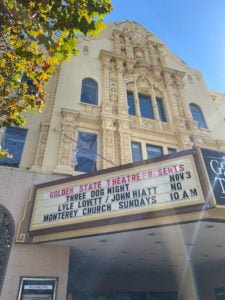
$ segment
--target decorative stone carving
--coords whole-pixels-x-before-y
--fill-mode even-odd
[[[48,99],[46,102],[46,108],[44,113],[45,113],[44,123],[49,123],[51,122],[54,105],[57,88],[59,79],[60,71],[61,66],[57,66],[59,67],[56,67],[56,71],[53,76],[50,80],[48,86],[49,84],[50,90],[49,94]]]
[[[123,120],[118,120],[118,132],[119,142],[120,160],[120,164],[126,164],[132,162],[131,143],[130,123],[129,121]]]
[[[190,138],[190,134],[186,132],[180,131],[176,133],[178,142],[179,148],[179,150],[184,150],[189,149],[193,147],[193,143]]]
[[[118,114],[125,116],[127,116],[128,112],[128,107],[125,94],[126,94],[124,78],[123,79],[123,74],[124,68],[123,61],[119,60],[118,59],[116,63],[117,73],[117,77],[118,95]]]
[[[89,53],[89,49],[88,45],[84,45],[83,49],[83,53],[84,55],[88,55]]]
[[[102,136],[102,147],[103,151],[102,156],[103,156],[102,165],[103,169],[115,166],[115,154],[114,143],[114,133],[115,129],[113,123],[114,123],[114,119],[108,118],[104,118],[103,117],[101,126],[102,126],[101,132]]]
[[[64,172],[69,171],[67,172],[72,172],[74,168],[74,162],[73,151],[76,143],[74,138],[75,134],[76,122],[79,115],[79,113],[71,112],[64,110],[62,110],[62,118],[63,116],[62,123],[61,138],[58,158],[58,162],[56,167],[55,172],[59,172],[63,170]]]
[[[40,132],[39,142],[38,143],[36,155],[33,167],[31,168],[34,170],[43,168],[42,167],[43,162],[46,146],[49,129],[49,124],[42,123],[41,125]]]
[[[116,68],[116,64],[115,60],[111,60],[110,69],[110,99],[112,102],[116,102],[118,97],[117,94],[117,77]]]
[[[109,56],[104,55],[100,58],[102,58],[103,72],[103,84],[104,82],[103,91],[103,95],[102,110],[106,112],[111,113],[112,112],[112,108],[110,104],[110,72],[111,72],[110,68],[112,67],[110,61],[111,63],[111,60]]]

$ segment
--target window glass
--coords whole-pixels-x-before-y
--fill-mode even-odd
[[[16,127],[6,127],[2,142],[2,148],[6,150],[11,154],[14,156],[11,158],[4,158],[0,159],[0,165],[2,165],[14,167],[19,167],[20,162],[26,137],[27,131],[27,129]]]
[[[225,300],[225,288],[218,288],[215,290],[216,294],[216,300]]]
[[[141,116],[145,118],[154,119],[154,116],[152,104],[150,96],[141,95],[139,94],[140,109],[141,115]]]
[[[127,95],[128,107],[128,111],[129,115],[135,115],[135,109],[134,96],[133,92],[129,92],[128,90]]]
[[[164,105],[163,100],[160,98],[156,97],[157,106],[159,114],[160,120],[164,122],[168,122],[167,121]]]
[[[147,155],[149,160],[150,159],[163,155],[163,148],[159,146],[151,145],[146,145],[147,151]]]
[[[151,292],[150,295],[150,300],[176,300],[178,299],[177,294],[176,292]]]
[[[9,254],[12,242],[13,234],[13,225],[11,220],[7,213],[1,208],[0,209],[0,291],[2,286],[6,267]]]
[[[76,171],[85,172],[92,172],[96,171],[97,148],[97,135],[95,134],[84,132],[79,132],[78,138],[78,142],[76,150],[76,162],[75,169]]]
[[[98,86],[97,82],[92,79],[86,78],[87,79],[83,79],[82,83],[81,98],[81,102],[87,103],[90,104],[97,105],[98,103]]]
[[[137,162],[142,160],[142,153],[141,144],[137,142],[132,142],[131,147],[132,145],[132,158],[133,162]]]
[[[168,154],[176,153],[178,151],[174,148],[168,148]]]
[[[203,115],[200,109],[197,105],[193,104],[191,104],[189,105],[192,115],[193,119],[196,121],[197,121],[199,129],[200,128],[207,128],[207,126]]]

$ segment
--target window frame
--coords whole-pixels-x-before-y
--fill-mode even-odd
[[[76,142],[75,145],[73,158],[75,162],[77,162],[78,165],[77,153],[79,145],[79,135],[80,133],[84,133],[97,136],[96,137],[96,151],[94,152],[95,154],[95,170],[91,171],[84,171],[78,170],[77,171],[76,166],[74,162],[74,168],[73,166],[74,172],[88,173],[95,172],[98,170],[98,149],[99,145],[98,140],[98,132],[86,131],[82,129],[78,129],[76,135],[76,139],[75,137]],[[93,152],[92,150],[91,152]]]
[[[143,159],[143,158],[142,143],[140,142],[135,141],[131,141],[131,147],[132,157],[132,161],[133,163],[142,161]],[[132,145],[134,145],[135,144],[140,146],[139,151],[140,149],[140,155],[141,159],[139,160],[134,161],[133,149]]]
[[[152,159],[157,158],[164,155],[163,146],[152,144],[146,143],[146,149],[147,159]],[[161,155],[156,156],[152,157],[149,157],[148,153],[149,155],[148,147],[156,148],[161,149]]]
[[[127,97],[128,113],[129,115],[134,116],[136,115],[136,111],[135,100],[134,92],[132,91],[127,90]],[[132,94],[133,98],[132,96],[132,100],[131,102],[133,102],[131,106],[129,105],[130,103],[129,93],[130,94]]]
[[[83,77],[81,84],[80,102],[81,103],[82,103],[90,105],[98,106],[99,104],[99,87],[98,83],[95,79],[88,77],[84,78]],[[85,82],[89,82],[87,81],[94,83],[93,87],[92,88],[96,87],[95,88],[95,97],[94,101],[88,101],[83,98],[83,97],[85,93],[84,88],[85,90]]]
[[[153,108],[152,99],[150,95],[142,94],[143,93],[138,93],[139,106],[140,110],[140,114],[142,118],[150,119],[151,120],[155,120],[154,110]],[[149,104],[150,112],[151,116],[149,116],[145,115],[146,111],[147,110],[143,110],[143,106],[141,104],[141,96],[142,98],[147,100],[148,97],[149,101],[150,106]]]
[[[25,144],[27,140],[28,129],[26,128],[17,127],[13,126],[9,126],[5,128],[1,141],[1,145],[3,149],[8,151],[11,155],[15,154],[15,156],[19,153],[19,157],[18,161],[15,162],[13,158],[9,158],[5,157],[1,159],[0,160],[0,166],[4,166],[9,167],[19,168],[22,158],[24,151]],[[15,144],[15,142],[21,143],[21,148],[19,152],[12,151],[11,152],[9,148],[8,150],[7,144],[9,144],[10,140],[13,144],[13,140]],[[22,139],[16,140],[16,133],[14,136],[11,132],[7,133],[8,129],[10,131],[12,130],[19,131],[23,132]],[[12,150],[18,149],[18,147],[12,147]],[[7,134],[10,137],[10,136],[15,138],[13,139],[11,138],[7,138]]]
[[[159,116],[159,118],[161,122],[168,122],[168,118],[165,105],[165,100],[164,102],[163,98],[156,96],[156,103]]]
[[[201,108],[196,104],[194,103],[190,103],[189,106],[190,112],[191,110],[192,119],[197,122],[198,126],[198,128],[203,129],[208,129],[208,127],[204,117],[204,115]],[[197,114],[200,118],[199,120],[197,116]],[[200,125],[203,124],[203,126]]]

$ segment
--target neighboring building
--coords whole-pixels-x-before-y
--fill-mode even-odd
[[[28,115],[26,128],[8,127],[2,133],[2,145],[14,155],[13,159],[1,159],[0,164],[0,296],[0,300],[29,299],[53,299],[50,293],[56,293],[56,300],[72,299],[121,300],[166,300],[185,299],[220,300],[225,299],[225,214],[223,200],[218,201],[213,198],[207,171],[207,159],[200,159],[208,154],[197,149],[204,148],[218,152],[225,152],[225,95],[208,91],[201,74],[189,67],[172,53],[159,39],[135,22],[126,21],[112,24],[96,39],[82,38],[79,43],[80,55],[65,63],[58,69],[48,86],[49,95],[45,110],[39,115]],[[156,188],[161,188],[160,171],[166,176],[184,171],[187,165],[190,169],[186,178],[179,178],[188,193],[180,197],[181,183],[175,178],[174,189],[179,191],[169,194],[171,198],[161,204],[155,205],[163,194],[157,195]],[[157,169],[158,175],[151,175],[155,186],[138,186],[139,176],[152,167]],[[215,159],[214,171],[225,195],[224,175],[225,165],[221,157],[221,164]],[[58,212],[68,212],[66,221],[54,217],[49,207],[41,211],[45,204],[41,201],[47,199],[58,208]],[[135,201],[126,210],[124,204],[133,192],[128,189],[133,185],[138,187]],[[103,190],[107,181],[110,187],[119,189],[108,191],[114,198],[107,198],[104,206],[101,202],[105,195]],[[108,201],[121,201],[121,212],[110,212],[113,206]],[[196,187],[192,189],[186,182],[191,176]],[[82,207],[82,215],[75,208],[75,199]],[[79,193],[71,186],[72,182],[80,185]],[[86,198],[86,192],[94,191],[91,200]],[[66,196],[67,202],[63,204],[59,200]],[[49,182],[61,179],[54,184],[52,188]],[[75,176],[96,171],[90,175]],[[110,185],[114,177],[119,179]],[[90,181],[93,185],[88,187]]]

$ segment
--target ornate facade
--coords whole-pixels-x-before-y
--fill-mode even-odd
[[[6,212],[11,214],[9,219],[14,221],[17,233],[14,244],[11,240],[14,230],[10,229],[10,237],[2,241],[4,262],[0,276],[2,288],[0,299],[32,299],[21,298],[29,278],[49,277],[49,284],[55,287],[58,279],[58,299],[81,299],[77,292],[85,292],[85,286],[95,289],[90,284],[86,284],[85,279],[78,275],[75,291],[72,287],[73,277],[84,270],[75,270],[78,263],[75,258],[85,249],[80,246],[79,234],[83,229],[93,245],[89,252],[94,253],[97,247],[95,237],[101,235],[90,226],[78,228],[76,235],[77,243],[71,245],[68,241],[74,238],[70,230],[48,233],[41,239],[33,237],[28,228],[32,209],[33,186],[59,179],[68,178],[78,175],[91,171],[101,171],[109,168],[120,167],[126,164],[199,147],[225,152],[225,95],[208,90],[200,73],[190,68],[170,51],[165,44],[139,24],[130,21],[108,24],[107,28],[97,39],[81,38],[79,42],[80,55],[65,63],[59,68],[47,87],[49,92],[45,111],[39,116],[27,116],[27,134],[17,163],[20,168],[13,168],[8,160],[1,165],[1,182],[0,215],[6,219]],[[165,234],[163,238],[168,247],[166,255],[161,258],[170,268],[169,273],[161,274],[153,280],[155,275],[143,267],[134,271],[135,280],[121,279],[121,285],[113,286],[114,279],[124,275],[114,272],[114,263],[111,264],[112,281],[106,279],[105,288],[124,291],[128,288],[126,283],[130,280],[135,291],[147,291],[149,286],[157,288],[159,292],[157,298],[154,292],[144,299],[165,299],[161,293],[171,290],[171,299],[178,299],[173,292],[180,285],[179,299],[187,300],[198,299],[197,294],[193,287],[192,271],[186,250],[181,243],[177,246],[188,263],[183,278],[176,265],[176,258],[173,254],[173,244]],[[139,229],[168,227],[178,223],[184,224],[194,222],[198,223],[202,216],[192,211],[192,207],[178,218],[175,210],[168,216],[160,215],[153,220],[149,218],[147,226],[143,220],[134,220],[135,228]],[[116,224],[108,224],[105,229],[100,226],[102,233],[107,234],[108,226],[112,226],[114,233],[129,231],[134,229],[128,221],[122,229]],[[96,289],[104,299],[121,299],[108,293],[96,280]],[[207,290],[202,292],[202,299],[207,300],[221,299],[213,295],[214,282]],[[212,220],[214,215],[209,211],[205,212],[205,220]],[[224,223],[224,212],[218,211],[216,216]],[[171,269],[176,269],[174,281],[170,275]],[[5,231],[8,225],[0,220],[0,230],[2,223]],[[122,256],[131,249],[121,249]],[[154,237],[155,233],[150,231],[145,235]],[[146,237],[139,239],[146,246]],[[102,246],[105,242],[105,237],[99,241]],[[148,276],[155,282],[149,285]],[[134,257],[141,264],[142,257]],[[224,266],[218,273],[224,275]],[[2,132],[2,141],[7,136]],[[129,260],[128,267],[132,266],[133,262]],[[8,245],[11,250],[10,257],[8,253]],[[210,270],[211,274],[215,274],[216,270]],[[159,254],[151,251],[152,256]],[[184,284],[183,279],[187,280],[188,284]],[[168,256],[172,259],[168,263]],[[219,274],[215,280],[219,281]],[[202,280],[201,287],[205,286]]]

